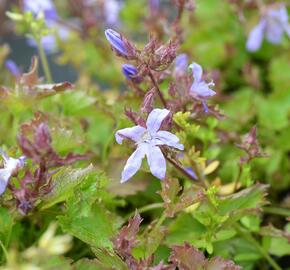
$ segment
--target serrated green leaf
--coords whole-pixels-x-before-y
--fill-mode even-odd
[[[246,189],[220,200],[218,210],[218,212],[222,214],[226,214],[236,210],[249,209],[257,208],[261,206],[265,203],[265,198],[266,192],[268,185],[257,184],[247,189]]]
[[[74,190],[74,195],[67,200],[65,214],[57,217],[63,230],[80,239],[94,248],[106,247],[107,248],[112,248],[112,244],[110,240],[111,239],[120,223],[116,216],[112,214],[106,209],[102,203],[102,191],[98,182],[102,180],[95,177],[90,177]]]
[[[50,207],[60,202],[64,201],[73,195],[74,188],[77,186],[89,176],[94,170],[93,166],[89,165],[87,168],[81,169],[63,168],[53,176],[52,181],[53,186],[51,192],[43,198],[43,202],[41,206],[42,210]]]

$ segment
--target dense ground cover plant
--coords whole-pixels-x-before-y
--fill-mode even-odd
[[[30,69],[24,70],[17,59],[11,59],[9,54],[11,50],[7,44],[1,44],[0,131],[1,156],[0,179],[1,206],[0,211],[0,255],[1,269],[89,269],[184,270],[289,269],[290,241],[289,159],[290,67],[290,27],[286,2],[265,1],[197,0],[99,1],[77,0],[57,1],[43,0],[1,1],[1,33],[10,32],[27,37],[27,44],[35,48],[38,55],[25,61],[31,61]],[[68,82],[64,74],[61,81],[54,81],[55,74],[50,65],[52,59],[59,64],[72,66],[79,76],[75,82]]]

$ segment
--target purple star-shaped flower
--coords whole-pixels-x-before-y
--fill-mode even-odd
[[[250,33],[247,42],[246,47],[248,51],[253,52],[257,51],[261,47],[264,36],[268,42],[274,44],[278,44],[281,42],[284,31],[290,38],[290,26],[288,22],[288,16],[286,8],[283,6],[281,6],[277,9],[269,9],[261,18],[259,22],[253,29]]]
[[[199,100],[201,100],[204,108],[205,112],[208,112],[208,108],[206,102],[207,99],[215,95],[216,93],[215,91],[210,88],[211,87],[215,85],[212,81],[208,83],[207,83],[202,79],[203,71],[202,67],[198,64],[197,63],[193,63],[188,67],[192,70],[194,79],[189,91],[190,95]]]
[[[17,159],[9,157],[5,152],[0,151],[1,154],[4,161],[4,167],[0,169],[0,195],[2,195],[6,189],[6,188],[11,177],[12,176],[18,173],[19,170],[24,167],[24,162],[26,158],[23,156]]]
[[[153,175],[161,180],[165,178],[166,172],[166,161],[159,146],[164,145],[178,149],[183,150],[185,146],[179,143],[179,138],[175,135],[167,131],[159,130],[163,121],[168,115],[170,111],[166,109],[154,109],[148,116],[146,124],[146,128],[138,125],[130,128],[122,129],[116,132],[115,137],[117,142],[121,144],[124,139],[129,139],[136,142],[137,148],[129,158],[122,172],[121,183],[123,183],[130,179],[140,168],[144,157],[146,156],[150,170]]]

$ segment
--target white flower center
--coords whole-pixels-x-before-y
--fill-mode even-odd
[[[152,141],[152,137],[149,132],[150,131],[145,131],[141,137],[139,142],[137,143],[148,143],[151,139]]]

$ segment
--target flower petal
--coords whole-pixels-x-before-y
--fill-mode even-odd
[[[194,80],[196,82],[200,82],[202,79],[203,70],[201,66],[198,64],[194,62],[188,67],[191,69],[192,69]]]
[[[247,42],[246,47],[248,51],[253,52],[257,51],[261,46],[263,39],[265,29],[266,25],[266,22],[263,18],[259,23],[260,24],[256,25],[250,33]]]
[[[2,195],[5,191],[8,183],[11,176],[11,171],[7,169],[0,169],[0,195]]]
[[[267,41],[273,44],[278,44],[281,42],[283,35],[284,30],[283,27],[279,21],[272,20],[267,24],[266,31],[266,37]]]
[[[208,87],[213,84],[211,83],[209,83],[209,84],[202,81],[203,82],[197,83],[193,83],[190,89],[190,94],[197,98],[201,99],[205,99],[215,95],[216,93],[216,92]]]
[[[166,172],[166,161],[159,147],[155,146],[152,146],[148,148],[147,156],[147,160],[150,170],[153,175],[161,180],[165,178]]]
[[[143,159],[147,151],[147,145],[143,144],[140,144],[138,147],[129,158],[127,161],[125,166],[122,172],[121,183],[123,183],[129,180],[140,168],[142,163],[142,159]]]
[[[115,133],[115,138],[118,144],[122,144],[122,142],[125,138],[130,139],[136,142],[137,142],[144,133],[147,130],[143,127],[138,125],[130,128],[125,128],[120,130]]]
[[[147,128],[149,132],[154,134],[154,133],[158,131],[160,127],[162,122],[170,112],[169,110],[165,109],[155,109],[151,111],[151,112],[148,116],[146,124]]]
[[[173,147],[180,150],[184,150],[184,146],[183,145],[179,143],[179,138],[175,135],[167,131],[158,131],[156,135],[157,135],[156,138],[160,140],[163,143],[161,144],[167,145],[171,147]],[[159,144],[158,142],[157,145]]]

